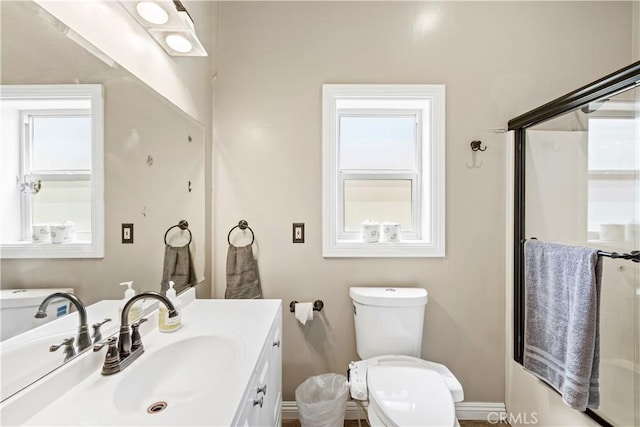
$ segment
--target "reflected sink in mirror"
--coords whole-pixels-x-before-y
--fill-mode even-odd
[[[2,381],[0,383],[0,401],[4,399],[23,388],[26,384],[30,384],[62,364],[65,358],[64,347],[60,348],[54,352],[49,351],[50,346],[60,344],[64,339],[75,336],[67,332],[23,342],[19,342],[12,345],[0,345]]]
[[[241,340],[233,336],[213,335],[200,335],[181,339],[155,349],[149,349],[122,372],[108,376],[97,376],[74,395],[74,416],[80,424],[93,425],[116,424],[155,425],[190,424],[189,417],[202,416],[202,411],[209,411],[208,401],[214,393],[225,393],[227,384],[234,380],[233,375],[245,356],[245,346]],[[167,334],[156,332],[144,339],[156,344],[166,342]]]

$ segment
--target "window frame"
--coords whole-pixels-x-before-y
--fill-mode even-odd
[[[445,85],[375,85],[325,84],[322,89],[323,95],[323,257],[445,257]],[[414,170],[363,170],[353,171],[340,169],[339,156],[339,119],[344,116],[359,115],[387,117],[391,114],[403,116],[417,114],[416,144],[416,165]],[[359,233],[344,231],[344,180],[353,179],[412,179],[412,213],[415,230],[410,233],[404,233],[400,242],[365,243],[359,239]],[[342,100],[352,102],[352,107],[337,107]],[[397,107],[389,108],[389,101],[397,102]]]
[[[104,112],[103,87],[99,84],[81,84],[77,85],[0,85],[0,100],[61,100],[85,99],[91,102],[91,171],[90,175],[91,185],[91,241],[82,241],[60,244],[32,243],[30,239],[13,242],[0,242],[0,259],[63,258],[104,258]],[[24,119],[29,112],[61,112],[55,115],[64,115],[69,109],[25,109],[20,111],[20,149],[19,170],[21,174],[27,165],[29,151],[25,141],[27,137]],[[23,194],[21,198],[21,235],[23,239],[31,234],[30,226],[31,222],[30,203]],[[55,174],[44,174],[43,177],[53,178]],[[58,179],[70,179],[59,175]]]

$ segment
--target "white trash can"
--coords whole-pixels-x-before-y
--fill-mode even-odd
[[[339,374],[329,373],[310,377],[297,387],[295,391],[295,396],[302,427],[343,427],[348,395],[347,380],[345,376]]]

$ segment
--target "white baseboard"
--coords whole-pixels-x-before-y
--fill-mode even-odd
[[[456,415],[459,420],[482,420],[484,421],[500,419],[505,419],[506,411],[505,403],[501,402],[459,402],[455,404],[456,410]],[[501,415],[503,418],[499,418]]]
[[[506,409],[505,404],[501,402],[460,402],[455,404],[456,408],[456,415],[459,420],[488,420],[490,415],[492,419],[501,419],[498,414],[506,414]],[[348,401],[346,410],[345,419],[361,419],[366,418],[366,414],[367,402],[363,402],[364,414],[355,401]],[[299,419],[296,401],[282,401],[282,419]]]

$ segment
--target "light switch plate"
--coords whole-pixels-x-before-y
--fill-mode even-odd
[[[293,240],[292,238],[293,243],[303,243],[305,242],[304,235],[305,237],[304,223],[293,223]]]
[[[134,231],[134,224],[132,223],[122,223],[122,244],[133,244],[134,242],[133,237],[134,239],[133,229]]]

